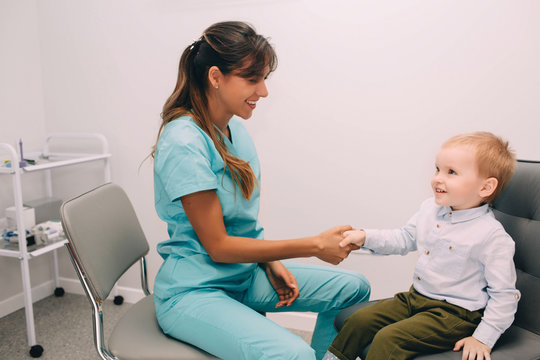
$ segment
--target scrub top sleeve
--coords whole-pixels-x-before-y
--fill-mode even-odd
[[[158,147],[156,154],[155,171],[157,176],[159,177],[169,201],[174,201],[185,195],[206,190],[217,189],[218,183],[217,175],[212,171],[209,150],[202,137],[199,139],[193,138],[179,142],[173,137],[165,137]]]

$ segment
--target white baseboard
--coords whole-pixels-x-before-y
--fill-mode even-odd
[[[24,308],[24,294],[22,292],[0,302],[0,318],[20,309]],[[123,296],[125,302],[130,303],[135,303],[144,297],[143,293],[141,289],[136,289],[118,286],[111,293],[108,299],[114,299],[114,296],[118,294]],[[32,301],[34,303],[47,297],[53,295],[55,288],[55,284],[53,280],[48,281],[33,287],[31,291]],[[60,285],[65,291],[67,293],[86,295],[79,280],[60,277],[59,279]]]
[[[267,317],[273,321],[284,327],[304,331],[313,331],[316,320],[316,314],[312,313],[288,312],[280,313],[267,313]],[[109,299],[113,299],[117,295],[121,295],[126,303],[135,303],[144,297],[144,295],[141,289],[119,286],[111,292]],[[0,318],[24,307],[24,298],[22,292],[14,296],[0,302]],[[54,281],[52,280],[41,284],[32,288],[32,301],[35,302],[43,299],[53,294],[55,288]],[[86,295],[79,280],[75,279],[59,277],[60,285],[67,293]]]
[[[267,313],[266,316],[273,321],[282,326],[290,329],[294,329],[304,331],[312,332],[314,329],[317,317],[316,313],[302,312],[282,312],[280,313]]]
[[[117,295],[121,295],[126,303],[136,303],[145,296],[141,288],[138,289],[134,288],[119,286],[117,285],[111,292],[108,298],[112,300]],[[82,286],[78,279],[60,278],[60,283],[61,285],[67,293],[77,294],[82,295],[86,295]]]
[[[4,300],[0,301],[0,317],[3,317],[24,307],[24,296],[23,292],[22,292]],[[53,294],[55,287],[54,282],[55,281],[51,280],[44,283],[38,285],[32,288],[31,293],[32,299],[32,303],[43,299]]]

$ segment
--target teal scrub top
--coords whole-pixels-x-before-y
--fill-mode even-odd
[[[185,213],[180,198],[185,195],[205,190],[215,190],[222,207],[224,224],[228,235],[262,239],[264,235],[262,227],[258,220],[260,191],[257,184],[249,201],[244,198],[239,187],[234,185],[228,169],[224,170],[224,163],[211,138],[188,116],[183,116],[165,125],[156,147],[154,166],[154,183],[155,205],[158,216],[167,223],[169,239],[158,244],[157,251],[165,260],[157,275],[154,290],[156,296],[162,299],[168,298],[193,288],[208,287],[216,287],[240,292],[249,285],[248,280],[252,271],[257,264],[215,263],[210,257],[198,238]],[[260,184],[260,166],[255,147],[249,134],[240,120],[233,117],[228,124],[232,141],[224,135],[226,145],[232,154],[248,162]]]

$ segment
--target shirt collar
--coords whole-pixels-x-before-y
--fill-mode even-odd
[[[490,209],[488,204],[485,204],[474,208],[462,210],[458,210],[454,211],[448,206],[440,206],[436,214],[441,217],[445,217],[449,218],[451,223],[462,222],[472,220],[488,213]]]

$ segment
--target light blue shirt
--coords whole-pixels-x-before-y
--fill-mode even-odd
[[[520,293],[515,287],[516,275],[513,259],[514,253],[514,242],[494,216],[488,205],[465,210],[453,211],[450,207],[437,205],[432,197],[423,202],[420,209],[403,228],[389,230],[366,229],[366,240],[363,247],[379,254],[405,254],[411,251],[418,250],[420,254],[414,273],[413,285],[418,292],[430,298],[446,301],[471,311],[485,308],[483,318],[472,336],[492,348],[500,336],[513,322]]]
[[[155,206],[159,217],[167,223],[170,238],[158,244],[157,251],[165,260],[157,275],[154,289],[155,295],[163,299],[193,288],[207,287],[231,288],[239,291],[248,286],[249,275],[257,264],[250,263],[240,264],[214,263],[197,236],[185,213],[180,198],[185,195],[206,190],[215,190],[222,208],[224,224],[228,235],[262,239],[264,236],[262,227],[258,220],[260,191],[258,183],[249,201],[244,198],[238,186],[234,185],[228,168],[224,173],[224,162],[210,137],[188,116],[183,116],[167,124],[164,128],[157,144],[154,163],[154,184]],[[236,117],[228,121],[232,142],[224,135],[224,142],[232,154],[248,162],[260,183],[260,167],[254,144],[244,125]]]

